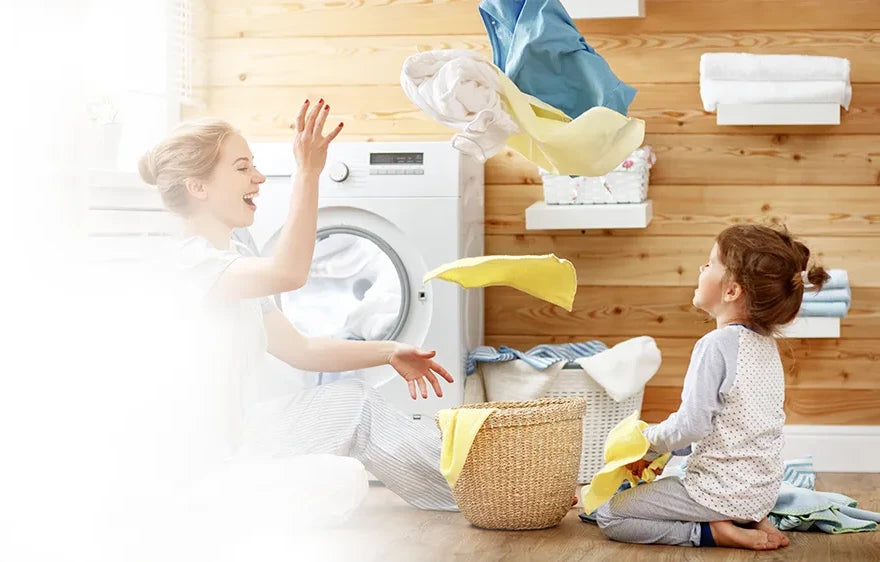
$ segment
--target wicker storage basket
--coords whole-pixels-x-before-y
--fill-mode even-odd
[[[586,412],[583,419],[583,446],[578,475],[578,484],[588,484],[594,475],[604,466],[604,447],[608,434],[620,422],[635,411],[641,411],[644,390],[618,403],[597,383],[576,364],[569,364],[562,369],[545,397],[552,398],[566,398],[579,397],[586,400]]]
[[[523,402],[494,402],[465,405],[460,408],[495,408],[499,410],[488,417],[477,434],[452,494],[466,519],[476,526],[489,529],[528,530],[556,526],[570,509],[576,486],[581,455],[583,420],[586,404],[582,398],[554,398]]]

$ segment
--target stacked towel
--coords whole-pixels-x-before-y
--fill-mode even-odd
[[[701,56],[700,69],[700,80],[701,96],[705,111],[710,112],[715,111],[718,104],[777,103],[836,103],[848,110],[852,94],[850,79],[850,63],[848,59],[832,57],[797,55],[757,55],[745,53],[706,53]]]
[[[851,303],[851,291],[849,285],[847,271],[838,269],[828,270],[831,279],[817,292],[812,285],[806,285],[803,300],[798,315],[806,317],[833,317],[842,318],[846,316]]]

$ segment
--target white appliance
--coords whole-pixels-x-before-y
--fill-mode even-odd
[[[443,380],[444,398],[417,399],[410,399],[406,383],[389,365],[360,372],[397,408],[432,425],[435,411],[462,403],[467,352],[483,342],[483,290],[466,290],[446,281],[421,282],[425,273],[438,266],[464,257],[483,256],[484,196],[483,165],[453,149],[448,142],[350,143],[335,142],[329,146],[328,161],[319,183],[318,239],[309,278],[303,289],[276,296],[280,309],[306,334],[354,339],[391,339],[437,351],[436,360],[456,378],[452,386]],[[270,255],[287,215],[295,165],[291,143],[255,143],[251,146],[257,168],[268,178],[259,191],[255,221],[249,232],[261,254]],[[321,383],[339,378],[339,374],[320,374]]]

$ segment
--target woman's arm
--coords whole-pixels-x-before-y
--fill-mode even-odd
[[[274,309],[264,314],[264,324],[267,335],[269,353],[296,368],[308,371],[331,372],[355,370],[389,364],[407,381],[412,399],[416,399],[416,385],[424,399],[428,397],[427,383],[432,386],[436,395],[440,398],[443,394],[437,375],[451,383],[454,379],[445,369],[433,360],[435,352],[426,352],[415,347],[391,341],[351,341],[308,337],[299,332],[280,311]]]
[[[273,255],[266,257],[246,257],[235,260],[226,270],[213,287],[213,293],[223,298],[255,298],[297,289],[303,286],[307,280],[314,250],[317,216],[319,176],[326,162],[327,146],[341,131],[342,123],[324,137],[322,133],[329,108],[321,100],[306,116],[309,101],[304,103],[297,118],[297,129],[293,149],[297,163],[287,220],[282,227]]]

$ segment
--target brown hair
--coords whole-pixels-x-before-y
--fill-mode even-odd
[[[798,313],[804,293],[804,272],[809,283],[818,291],[830,277],[822,267],[809,265],[810,251],[804,244],[794,239],[786,228],[779,229],[757,225],[734,225],[721,232],[717,238],[720,262],[726,267],[725,278],[734,280],[741,286],[745,296],[747,320],[756,331],[768,336],[777,330],[779,326],[791,322]]]
[[[139,160],[139,171],[142,178],[146,183],[157,186],[166,207],[175,214],[186,215],[189,211],[189,201],[185,184],[187,178],[207,178],[216,165],[223,140],[237,131],[227,122],[212,118],[205,118],[183,123],[173,130],[169,137],[159,143],[151,150],[145,153]]]

